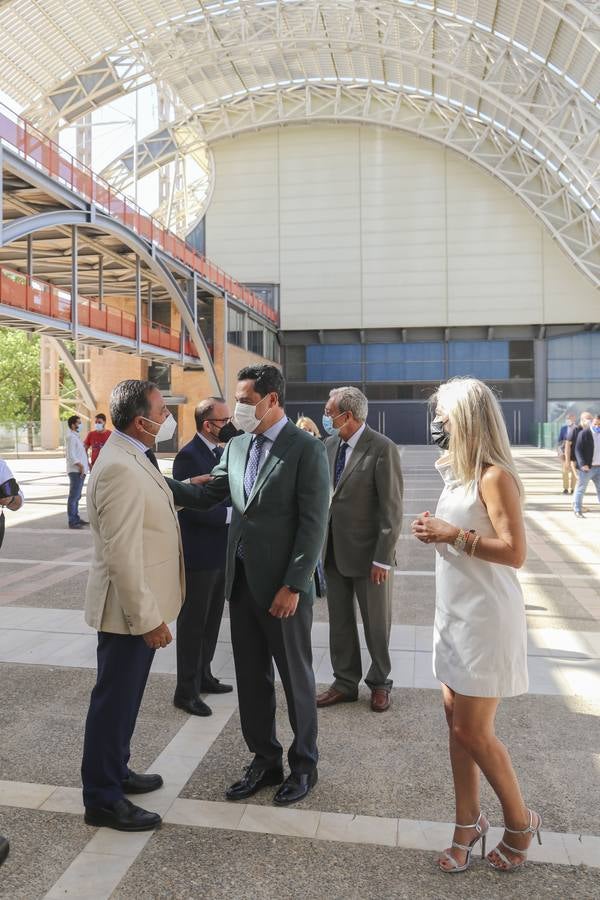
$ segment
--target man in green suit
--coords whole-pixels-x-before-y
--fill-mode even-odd
[[[204,484],[170,482],[176,505],[207,510],[230,496],[233,510],[228,539],[226,574],[226,596],[230,603],[230,619],[242,731],[253,758],[242,779],[229,788],[226,795],[231,800],[246,799],[264,786],[281,784],[273,802],[284,805],[303,799],[317,781],[317,719],[311,641],[314,571],[324,543],[329,505],[329,472],[325,446],[287,420],[284,409],[285,382],[278,367],[268,365],[246,367],[237,374],[235,421],[245,434],[229,441],[220,462],[212,472],[212,480]],[[287,755],[291,773],[283,784],[282,749],[275,732],[274,659],[285,691],[294,739]]]

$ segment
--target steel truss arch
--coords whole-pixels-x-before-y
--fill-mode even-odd
[[[194,318],[177,283],[160,257],[140,238],[115,219],[96,211],[72,210],[65,210],[29,215],[12,221],[3,227],[1,237],[1,245],[5,246],[15,240],[22,239],[41,230],[53,227],[70,226],[100,230],[117,237],[136,254],[161,281],[170,298],[175,305],[198,353],[200,361],[211,382],[211,390],[220,391],[220,385],[204,337],[195,325]]]
[[[144,83],[159,82],[171,92],[179,125],[193,121],[203,130],[208,142],[251,126],[242,123],[255,117],[259,127],[291,121],[329,120],[390,124],[439,141],[481,164],[511,187],[540,217],[581,269],[598,284],[600,129],[600,4],[586,0],[377,0],[215,0],[205,7],[191,0],[138,0],[130,5],[101,0],[92,5],[61,0],[44,0],[45,23],[58,23],[55,30],[39,27],[35,0],[12,0],[0,9],[0,27],[5,35],[0,55],[0,86],[24,100],[36,94],[23,72],[36,71],[37,97],[27,114],[44,126],[75,118]]]

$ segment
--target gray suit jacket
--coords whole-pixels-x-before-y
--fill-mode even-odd
[[[333,487],[336,456],[341,442],[338,436],[329,438],[326,443],[330,469],[330,481],[332,493],[330,508],[328,539],[325,549],[325,556],[333,548],[337,570],[343,575],[349,577],[368,577],[373,561],[394,567],[395,561],[395,549],[401,530],[403,509],[402,505],[403,481],[398,448],[390,439],[366,426],[350,457],[335,491]]]
[[[244,547],[244,566],[249,586],[257,603],[268,609],[279,589],[284,585],[295,587],[304,599],[312,602],[314,598],[314,574],[325,536],[329,498],[327,457],[322,443],[288,422],[280,433],[259,473],[251,494],[247,499],[244,493],[244,476],[252,435],[236,437],[229,441],[219,464],[212,470],[213,480],[202,486],[184,484],[167,478],[177,505],[193,509],[208,509],[230,496],[233,512],[228,538],[226,574],[226,597],[230,599],[236,568],[236,551],[241,540]]]

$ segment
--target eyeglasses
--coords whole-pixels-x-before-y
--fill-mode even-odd
[[[228,417],[226,418],[213,418],[207,419],[204,421],[211,422],[222,422],[227,423],[231,421],[232,417]]]

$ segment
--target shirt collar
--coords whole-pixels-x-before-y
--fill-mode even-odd
[[[145,455],[149,448],[140,441],[135,438],[128,435],[118,430],[115,430],[115,433],[124,439],[129,442],[139,450]]]
[[[203,442],[208,448],[214,456],[214,451],[219,448],[219,444],[214,444],[208,441],[206,437],[201,433],[197,431],[197,435]]]
[[[266,438],[273,443],[274,443],[276,439],[287,423],[289,419],[284,414],[284,417],[262,433],[262,436]]]
[[[365,429],[367,423],[363,423],[363,424],[348,440],[341,442],[348,444],[351,449],[354,449]]]

